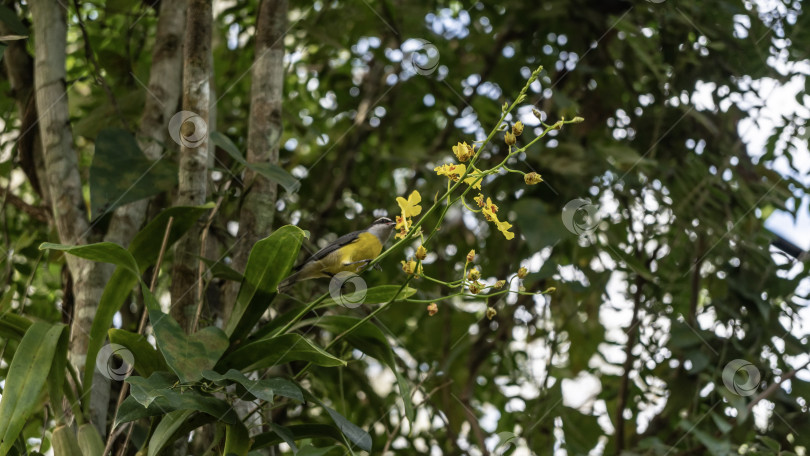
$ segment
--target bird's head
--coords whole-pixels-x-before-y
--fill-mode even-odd
[[[390,236],[396,223],[396,222],[391,219],[387,217],[381,217],[376,219],[368,229],[368,231],[378,237],[383,244]]]

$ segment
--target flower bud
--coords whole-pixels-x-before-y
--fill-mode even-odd
[[[469,286],[469,291],[474,295],[476,295],[482,291],[484,287],[483,284],[480,283],[476,281],[476,282],[471,283]]]
[[[524,180],[527,185],[535,185],[541,182],[543,182],[543,180],[541,176],[535,172],[531,172],[525,175],[524,176]]]
[[[438,311],[438,307],[436,303],[435,302],[430,304],[427,306],[427,310],[430,317],[431,316],[435,315]]]
[[[468,271],[467,278],[468,280],[473,281],[477,281],[480,277],[480,273],[476,268],[472,268],[472,269]]]
[[[519,136],[523,133],[524,126],[521,121],[517,121],[512,127],[512,132],[515,136]]]
[[[493,307],[489,307],[486,311],[486,316],[488,320],[492,320],[497,314],[497,312]]]
[[[504,140],[507,145],[511,146],[516,144],[516,136],[511,132],[507,132],[506,131]]]
[[[405,273],[410,275],[414,273],[416,269],[417,265],[416,261],[410,259],[406,262],[405,260],[401,261],[402,265],[402,269]]]
[[[423,245],[420,245],[415,254],[416,258],[420,260],[424,260],[427,256],[427,252]]]
[[[532,112],[533,114],[538,120],[543,121],[542,114],[541,112],[536,109],[532,109]]]
[[[474,145],[471,148],[466,142],[462,143],[460,142],[455,146],[453,146],[453,152],[457,158],[461,162],[466,162],[475,154]]]
[[[504,102],[503,106],[502,107],[502,112],[506,112],[507,111],[509,106],[508,103],[509,102]]]
[[[505,280],[498,280],[493,286],[494,289],[500,289],[504,287],[506,282]]]
[[[466,257],[466,261],[469,263],[473,262],[475,258],[475,250],[470,250]]]
[[[528,270],[524,267],[520,267],[517,273],[518,278],[521,279],[525,278],[527,276],[528,272]]]
[[[576,116],[569,122],[574,123],[580,123],[584,121],[584,118],[580,117],[581,116]]]

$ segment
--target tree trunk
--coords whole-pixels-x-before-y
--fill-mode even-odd
[[[65,8],[56,0],[43,0],[31,3],[35,40],[35,93],[46,178],[51,191],[51,205],[60,243],[75,245],[85,244],[90,233],[76,154],[73,149],[73,140],[69,122],[65,75],[67,22]],[[74,256],[66,255],[66,260],[74,283],[75,305],[74,318],[71,325],[70,348],[70,359],[79,371],[84,369],[90,328],[96,308],[106,282],[103,264],[84,260]],[[102,410],[95,409],[90,418],[102,434],[106,431],[106,402]]]
[[[212,66],[210,49],[211,43],[212,11],[211,3],[205,0],[189,0],[187,11],[187,23],[184,47],[183,82],[183,109],[197,116],[189,119],[180,126],[179,136],[181,140],[179,183],[176,205],[199,205],[204,203],[206,198],[208,150],[207,125],[210,98],[209,81]],[[197,305],[196,283],[201,243],[200,238],[202,227],[201,221],[176,244],[171,287],[172,305],[171,315],[188,331]]]
[[[284,77],[284,36],[286,29],[288,0],[262,0],[257,23],[256,44],[251,86],[251,100],[248,130],[247,159],[248,163],[265,163],[278,164],[279,146],[282,134],[282,101]],[[273,225],[278,189],[278,184],[248,169],[244,172],[244,199],[242,203],[239,222],[239,235],[235,251],[233,267],[239,271],[243,271],[251,248],[258,240],[269,235]],[[238,284],[230,284],[226,298],[225,306],[228,315],[235,301]]]
[[[161,2],[148,87],[143,114],[140,121],[138,144],[150,160],[160,159],[165,152],[164,146],[170,146],[168,135],[168,121],[176,113],[180,95],[182,77],[182,32],[185,28],[186,16],[186,0],[181,0]],[[149,200],[145,199],[118,208],[113,215],[105,240],[126,247],[140,228],[146,217]]]

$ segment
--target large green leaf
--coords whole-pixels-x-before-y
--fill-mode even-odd
[[[249,163],[242,155],[238,148],[228,137],[221,133],[214,131],[209,136],[212,142],[224,150],[236,161],[242,165],[247,167],[270,180],[276,182],[284,187],[286,191],[292,193],[297,192],[300,187],[300,181],[291,175],[281,167],[271,163]]]
[[[52,364],[47,379],[49,394],[51,401],[51,405],[54,409],[58,422],[62,422],[64,415],[63,404],[63,391],[66,380],[67,356],[69,341],[69,332],[66,330],[60,333],[54,352]]]
[[[25,333],[10,364],[0,401],[0,454],[6,454],[13,445],[29,416],[36,411],[41,392],[51,369],[58,343],[65,329],[65,325],[52,325],[42,322],[35,322]]]
[[[154,296],[143,283],[142,291],[158,346],[170,368],[174,371],[183,382],[193,382],[202,378],[202,371],[213,367],[228,347],[228,339],[224,332],[218,328],[212,326],[204,328],[191,335],[186,334],[179,324],[169,315],[163,313]]]
[[[148,449],[148,456],[157,456],[165,446],[173,442],[176,433],[181,427],[185,421],[189,419],[191,415],[196,412],[193,410],[176,410],[166,414],[160,421],[154,430],[149,440]]]
[[[128,250],[135,259],[141,273],[156,262],[169,219],[173,220],[167,243],[168,247],[175,242],[207,211],[213,207],[212,203],[201,206],[183,206],[170,208],[162,212],[137,233],[130,245]],[[93,375],[98,354],[105,341],[114,316],[138,282],[138,278],[134,276],[126,268],[116,268],[103,292],[91,326],[85,368],[83,375],[83,385],[86,391],[92,387]],[[85,401],[85,412],[89,411],[89,401]]]
[[[297,334],[286,334],[277,337],[255,341],[242,346],[224,357],[215,370],[220,371],[232,368],[245,371],[259,369],[283,364],[293,361],[302,360],[311,362],[317,365],[329,367],[340,366],[346,366],[345,362],[335,357],[305,338]]]
[[[278,395],[294,399],[300,402],[304,402],[303,394],[296,384],[289,380],[281,378],[273,378],[258,380],[251,380],[239,371],[234,369],[230,369],[224,375],[211,370],[203,371],[202,375],[206,379],[217,382],[224,383],[235,383],[241,385],[246,391],[250,395],[255,398],[264,400],[272,404],[275,395]]]
[[[40,250],[56,250],[65,252],[78,257],[97,262],[111,263],[126,270],[131,273],[137,278],[140,274],[138,265],[132,255],[125,249],[117,244],[109,242],[103,242],[94,244],[73,246],[45,242],[40,245]]]
[[[250,450],[251,442],[250,436],[248,430],[242,422],[237,422],[237,423],[226,425],[226,430],[225,443],[223,453],[226,456],[246,456]]]
[[[144,377],[149,377],[153,372],[170,370],[161,352],[151,345],[143,335],[120,329],[112,328],[108,331],[109,342],[125,346],[133,355],[134,367],[138,374]]]
[[[186,410],[199,411],[225,423],[232,424],[240,421],[239,417],[228,403],[220,399],[205,395],[193,389],[176,387],[161,388],[163,385],[158,382],[151,382],[153,375],[149,380],[132,376],[126,379],[132,385],[145,389],[139,395],[154,384],[154,389],[148,391],[148,395],[154,396],[146,407],[133,396],[127,397],[119,409],[114,426],[115,427],[123,423],[151,416],[161,416],[168,412],[178,410]]]
[[[378,327],[369,322],[365,322],[348,332],[345,337],[346,341],[354,347],[367,355],[377,359],[387,365],[395,374],[403,401],[407,418],[413,423],[414,414],[409,385],[407,381],[400,372],[396,363],[392,348],[384,334]],[[346,332],[362,321],[360,318],[350,316],[334,315],[326,315],[316,319],[312,323],[336,335]]]
[[[333,409],[329,407],[309,392],[306,395],[308,399],[322,407],[328,414],[343,434],[356,446],[366,451],[371,451],[372,443],[371,437],[368,433],[351,422],[342,415]]]
[[[28,319],[15,313],[7,312],[3,312],[0,316],[0,337],[8,339],[19,340],[24,336],[26,331],[31,326],[32,322]]]
[[[144,407],[149,407],[157,397],[163,396],[177,384],[177,378],[166,372],[156,372],[147,378],[138,376],[130,376],[125,381],[130,384],[130,395]]]
[[[305,234],[303,230],[295,226],[288,225],[280,228],[268,237],[257,242],[251,249],[245,270],[244,276],[230,320],[226,324],[225,331],[233,341],[242,340],[256,323],[276,294],[278,285],[291,269],[296,259]]]
[[[291,435],[295,441],[306,439],[323,438],[329,438],[338,442],[343,443],[343,437],[339,430],[333,426],[324,424],[304,424],[287,426],[282,428]],[[279,444],[285,442],[288,437],[279,435],[278,429],[274,429],[272,432],[268,432],[257,435],[254,439],[253,449],[258,449]]]
[[[172,190],[177,185],[177,166],[170,160],[162,160],[150,161],[142,152],[132,134],[120,128],[107,128],[100,131],[95,142],[95,150],[90,171],[89,181],[91,208],[91,216],[95,218],[111,211],[119,206],[155,195],[162,192]]]

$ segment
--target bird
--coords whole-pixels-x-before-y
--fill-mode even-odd
[[[295,272],[279,283],[278,288],[279,292],[284,292],[300,281],[318,278],[330,278],[341,272],[357,272],[373,260],[381,253],[383,246],[390,236],[396,223],[388,217],[380,217],[364,230],[355,231],[340,237],[314,254],[294,269]]]

